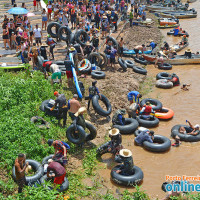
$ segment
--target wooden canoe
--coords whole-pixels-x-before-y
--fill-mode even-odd
[[[178,11],[172,12],[168,11],[170,12],[164,12],[160,13],[161,16],[166,17],[175,17],[179,19],[194,18],[198,17],[197,16],[197,13],[196,12],[186,11]]]
[[[182,45],[176,44],[170,47],[173,49],[177,52],[178,52],[182,50],[188,46],[190,44],[188,43],[184,44],[186,45]],[[169,54],[170,50],[166,51],[165,50],[165,54]]]
[[[180,24],[176,24],[174,25],[168,25],[158,26],[158,28],[162,29],[171,28],[175,28],[180,26]]]
[[[176,9],[182,10],[186,9],[185,5],[181,4],[176,7],[170,7],[164,6],[161,4],[156,4],[158,5],[154,5],[146,6],[146,9],[151,11],[158,10],[166,10],[171,11],[178,10]]]
[[[166,59],[168,58],[164,57],[164,63],[168,63],[174,65],[179,65],[194,64],[200,64],[200,54],[198,55],[192,54],[192,57],[190,58],[188,58],[184,55],[176,55],[175,58],[171,59]],[[150,55],[144,54],[143,57],[148,61],[152,63],[155,63],[156,59],[156,56],[154,55]]]

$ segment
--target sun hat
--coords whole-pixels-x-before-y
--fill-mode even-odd
[[[123,157],[131,157],[132,156],[132,152],[130,150],[126,149],[123,149],[119,151],[119,155]]]
[[[197,124],[193,127],[195,128],[199,128],[200,126],[199,124]]]
[[[119,129],[115,128],[114,128],[110,130],[109,133],[110,136],[115,136],[119,134]]]
[[[49,159],[48,162],[48,164],[54,161],[52,160],[54,159]]]
[[[45,43],[41,43],[43,44],[40,46],[47,47],[49,46]]]
[[[88,110],[84,107],[83,107],[79,108],[79,110],[73,115],[77,117],[82,113],[87,111]]]
[[[74,47],[70,47],[69,50],[70,51],[75,51],[75,48]]]

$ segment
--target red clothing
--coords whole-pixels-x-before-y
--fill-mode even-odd
[[[73,78],[73,74],[72,71],[66,71],[67,78]]]
[[[63,145],[62,141],[56,140],[54,144],[53,145],[55,149],[59,151],[59,154],[60,152],[63,156],[64,154],[64,148],[63,150],[64,145]],[[67,153],[67,150],[66,151]]]
[[[65,173],[66,175],[66,170],[65,169],[60,163],[56,162],[52,162],[48,165],[47,170],[47,172],[53,171],[53,172],[55,175],[55,177],[59,177],[64,175]]]
[[[144,115],[150,115],[152,108],[152,107],[147,105],[145,108],[144,113]]]
[[[66,173],[61,176],[57,177],[54,178],[54,183],[57,184],[61,185],[64,181],[64,180]]]

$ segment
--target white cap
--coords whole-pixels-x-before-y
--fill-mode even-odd
[[[49,159],[48,162],[48,164],[54,161],[52,160],[54,159]]]
[[[200,126],[199,124],[197,124],[193,127],[195,128],[199,128]]]

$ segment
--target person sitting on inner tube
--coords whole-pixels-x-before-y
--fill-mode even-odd
[[[130,106],[133,102],[133,95],[135,98],[135,103],[139,104],[139,98],[143,97],[142,96],[138,91],[132,91],[127,94],[128,100],[130,102]]]
[[[70,146],[66,143],[62,141],[56,140],[54,141],[53,139],[49,139],[47,143],[48,143],[49,146],[52,146],[52,144],[55,150],[53,158],[54,159],[59,160],[57,159],[62,159],[63,166],[66,168],[67,162],[67,149],[70,149]]]
[[[51,159],[49,159],[48,162],[47,173],[47,177],[52,178],[54,178],[54,185],[55,187],[57,183],[58,184],[60,185],[64,182],[65,174],[66,176],[66,172],[65,168],[60,164],[61,163],[55,162]],[[50,175],[50,171],[54,172]]]
[[[152,112],[154,114],[155,113],[152,108],[152,106],[150,106],[150,102],[148,100],[144,106],[143,106],[141,111],[140,112],[141,118],[145,119],[146,120],[154,119],[154,116],[150,115]]]
[[[179,86],[180,85],[180,81],[178,76],[174,73],[171,74],[171,79],[168,80],[168,82],[172,82],[173,84],[173,86]]]
[[[121,143],[122,143],[122,137],[118,129],[114,128],[113,129],[109,131],[109,136],[111,139],[110,145],[108,147],[108,151],[114,154],[114,155],[118,155],[120,150],[124,148],[123,147]]]
[[[135,139],[135,144],[141,146],[143,145],[143,142],[147,141],[151,143],[153,143],[154,137],[154,131],[151,131],[148,129],[145,130],[140,132],[140,133]]]
[[[115,113],[112,119],[113,126],[114,125],[125,125],[125,118],[122,116],[126,114],[126,110],[124,109],[118,109]]]
[[[190,127],[185,127],[181,126],[179,130],[179,132],[183,134],[194,135],[194,136],[199,134],[199,128],[200,128],[199,124],[197,124],[194,126],[187,120],[186,119],[186,123],[187,121]]]
[[[87,110],[89,111],[90,103],[91,100],[94,95],[99,95],[99,96],[101,100],[101,96],[99,91],[97,87],[96,86],[97,81],[93,81],[92,84],[93,85],[89,87],[89,95],[88,106]]]
[[[133,167],[134,167],[133,159],[132,156],[132,152],[130,150],[126,149],[123,149],[119,151],[120,159],[121,157],[121,162],[123,162],[123,165],[120,170],[117,170],[116,173],[118,173],[122,175],[127,175],[125,176],[133,175],[134,171]]]

